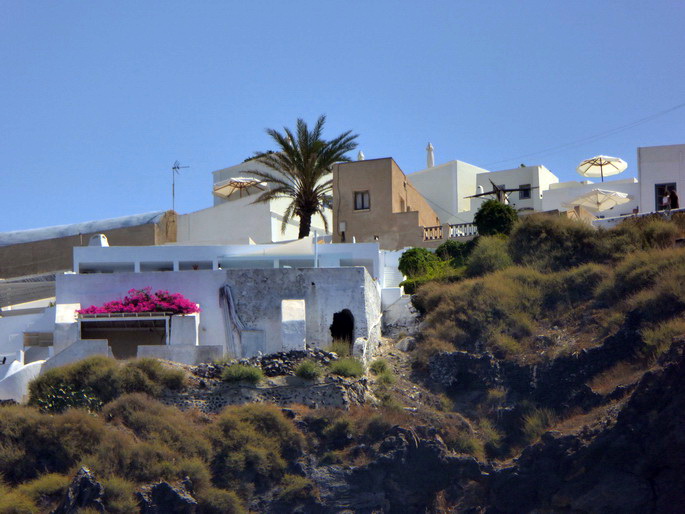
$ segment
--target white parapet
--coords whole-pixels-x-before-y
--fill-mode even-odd
[[[193,313],[195,314],[177,315],[171,316],[170,323],[170,345],[199,345],[199,313]]]

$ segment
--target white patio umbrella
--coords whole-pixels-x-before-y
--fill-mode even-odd
[[[621,173],[627,168],[627,163],[620,158],[600,155],[583,161],[577,166],[577,172],[581,175],[587,177],[601,177],[603,182],[605,176],[609,176]]]
[[[633,199],[633,197],[625,193],[600,189],[593,189],[571,201],[564,204],[567,207],[581,206],[592,212],[598,212],[607,210],[626,203]]]

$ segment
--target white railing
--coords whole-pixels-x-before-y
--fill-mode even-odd
[[[474,236],[478,235],[477,226],[473,223],[462,223],[458,224],[451,224],[449,232],[449,238],[454,239],[454,238]]]
[[[621,216],[602,218],[598,218],[592,221],[592,225],[595,227],[609,228],[615,226],[625,220],[635,218],[656,215],[662,216],[668,219],[675,213],[685,213],[685,208],[679,209],[646,212]]]

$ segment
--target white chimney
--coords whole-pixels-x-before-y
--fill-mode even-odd
[[[427,168],[435,167],[434,166],[434,149],[433,145],[429,142],[427,148],[426,146],[427,154]]]
[[[358,153],[357,159],[358,161],[362,161],[365,160],[365,156],[363,152],[360,150]]]

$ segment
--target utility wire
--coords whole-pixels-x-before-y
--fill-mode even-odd
[[[514,157],[489,163],[484,166],[487,167],[511,161],[529,157],[548,154],[601,139],[645,123],[676,110],[685,107],[685,103],[682,103],[665,110],[612,129],[568,143],[545,149],[539,151],[521,155]]]

